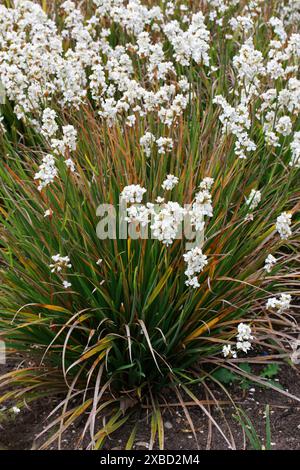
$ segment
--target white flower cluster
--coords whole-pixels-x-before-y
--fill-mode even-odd
[[[264,268],[267,273],[270,273],[275,265],[277,261],[277,259],[271,254],[269,254],[265,260],[265,264]]]
[[[171,201],[165,202],[164,198],[160,197],[156,198],[156,206],[152,203],[141,204],[143,196],[146,190],[139,185],[130,185],[125,187],[121,193],[121,199],[132,205],[126,209],[126,214],[125,221],[132,223],[139,224],[143,227],[150,225],[152,236],[166,245],[171,245],[181,232],[180,230],[185,217],[189,216],[191,225],[195,227],[196,232],[203,231],[205,223],[204,220],[205,216],[212,217],[213,213],[212,202],[210,191],[214,181],[211,177],[206,177],[201,182],[199,186],[200,190],[196,193],[194,201],[189,209],[183,207],[177,202]],[[198,276],[207,263],[207,258],[202,252],[199,246],[182,255],[187,265],[185,273],[187,277],[186,285],[195,288],[199,287]],[[178,178],[170,174],[163,182],[162,187],[165,191],[169,191],[175,187],[178,183]]]
[[[178,177],[175,176],[171,174],[168,174],[166,178],[162,184],[162,189],[168,191],[172,190],[178,183],[179,180]]]
[[[62,139],[60,139],[52,138],[50,142],[54,153],[58,155],[62,155],[65,156],[71,152],[76,150],[77,131],[76,130],[73,125],[67,125],[62,127]]]
[[[156,141],[158,148],[158,153],[160,154],[164,154],[171,151],[173,148],[173,142],[171,138],[161,137]]]
[[[144,227],[148,225],[151,221],[150,227],[153,237],[167,245],[171,245],[176,238],[178,231],[187,211],[176,202],[170,201],[165,203],[163,198],[157,198],[157,206],[149,202],[144,205],[141,204],[143,196],[146,191],[147,190],[139,185],[131,185],[125,187],[121,193],[121,199],[131,204],[137,203],[139,206],[130,206],[127,210],[127,216],[125,220],[132,223],[133,222],[140,224]],[[163,185],[166,189],[170,189],[173,186],[178,183],[178,178],[169,174]]]
[[[196,193],[194,203],[193,201],[191,209],[189,213],[191,225],[195,227],[196,231],[202,231],[205,224],[204,220],[205,216],[212,217],[213,215],[212,197],[210,191],[214,181],[212,178],[207,177],[203,179],[199,186],[200,187],[200,191]]]
[[[53,153],[66,158],[66,166],[75,172],[75,165],[69,153],[76,151],[76,129],[68,124],[59,129],[56,111],[50,108],[52,101],[62,108],[78,109],[91,95],[96,112],[110,126],[123,117],[130,128],[135,125],[138,116],[146,118],[148,113],[157,113],[157,118],[168,127],[172,126],[185,110],[190,99],[195,99],[186,77],[176,77],[175,63],[179,61],[203,63],[208,65],[209,34],[201,11],[187,16],[184,29],[170,21],[159,6],[148,7],[137,0],[96,0],[94,14],[86,19],[74,2],[68,0],[61,5],[62,17],[62,28],[58,28],[38,4],[30,1],[18,1],[11,8],[0,4],[0,73],[5,93],[13,105],[17,117],[31,123],[46,138]],[[109,42],[110,28],[114,23],[132,36],[131,42],[111,46]],[[173,149],[172,138],[163,136],[155,140],[159,154],[165,154]],[[135,79],[135,65],[137,57],[144,62],[147,79],[143,84]],[[146,133],[140,143],[149,157],[154,142],[151,133]],[[174,53],[167,61],[165,49],[166,37],[173,43]],[[179,10],[184,13],[184,7]]]
[[[252,211],[256,209],[259,204],[261,200],[261,192],[258,190],[252,189],[249,196],[246,200],[246,204],[249,208]]]
[[[4,117],[0,115],[0,132],[5,133],[6,131],[5,127],[3,123]]]
[[[62,256],[59,254],[55,254],[57,255],[53,255],[51,258],[53,262],[49,266],[51,269],[51,273],[58,273],[62,272],[62,270],[67,268],[71,268],[72,266],[70,262],[70,258],[67,256]]]
[[[187,265],[187,269],[185,271],[185,275],[187,276],[187,280],[185,282],[186,285],[195,288],[201,287],[199,282],[198,279],[199,274],[203,271],[204,267],[208,264],[207,256],[203,254],[201,248],[195,247],[183,255],[185,261]]]
[[[293,140],[290,146],[292,154],[291,159],[289,163],[289,165],[296,168],[300,168],[300,131],[294,133]]]
[[[280,314],[285,312],[289,310],[290,308],[291,299],[291,295],[282,293],[278,298],[274,297],[268,299],[266,306],[267,310],[275,310],[277,314],[278,313]]]
[[[208,66],[209,64],[209,58],[208,54],[210,34],[204,22],[204,16],[202,12],[198,12],[192,16],[191,24],[186,31],[182,30],[177,20],[174,20],[164,26],[163,30],[173,47],[175,52],[175,60],[184,66],[188,66],[192,58],[197,64],[203,63]]]
[[[209,19],[217,24],[217,25],[222,26],[223,24],[223,17],[228,10],[233,6],[237,5],[239,2],[239,0],[207,0],[206,4],[207,3],[210,9],[209,14]]]
[[[172,244],[176,237],[185,215],[185,209],[176,202],[170,201],[163,204],[158,212],[154,211],[153,216],[153,222],[150,227],[152,231],[153,236],[164,244],[168,245]]]
[[[49,266],[51,270],[51,273],[55,273],[59,274],[66,270],[67,269],[72,268],[72,266],[70,262],[70,258],[67,256],[61,256],[60,254],[56,254],[51,257],[51,258],[53,262]],[[68,281],[63,279],[62,286],[65,289],[67,289],[73,285]]]
[[[263,121],[263,127],[265,134],[267,143],[272,146],[279,147],[279,139],[280,135],[287,136],[292,133],[293,121],[300,111],[300,81],[294,77],[290,77],[287,82],[286,87],[278,92],[275,88],[271,88],[261,95],[262,103],[258,115],[261,114]],[[290,165],[293,166],[294,161],[292,158]],[[290,115],[286,114],[288,111]]]
[[[236,343],[236,349],[232,348],[231,344],[223,346],[223,353],[224,357],[231,357],[236,358],[239,351],[246,353],[250,350],[252,346],[251,341],[254,338],[251,334],[251,327],[244,323],[240,323],[237,328]]]
[[[246,88],[246,92],[249,93],[254,94],[258,88],[260,83],[259,78],[265,74],[265,68],[263,64],[263,57],[262,53],[254,48],[253,39],[249,38],[246,43],[242,45],[239,51],[239,54],[233,58],[233,65],[236,70],[238,79],[243,83]]]
[[[58,130],[58,125],[56,121],[57,114],[54,110],[49,108],[45,108],[42,114],[42,123],[41,132],[46,138],[50,138],[54,136]]]
[[[243,33],[244,34],[250,33],[253,31],[254,27],[254,23],[250,16],[243,16],[239,15],[236,17],[234,17],[229,20],[229,23],[231,27],[234,32],[238,31]]]
[[[221,106],[222,112],[219,118],[223,126],[223,132],[232,134],[236,137],[235,148],[235,152],[238,157],[242,159],[246,158],[248,153],[256,150],[256,145],[249,137],[248,133],[251,123],[247,101],[244,95],[236,108],[230,105],[223,96],[217,95],[212,102]]]
[[[38,189],[40,191],[54,181],[58,173],[55,163],[55,158],[51,155],[47,155],[42,159],[42,163],[39,167],[39,171],[35,174],[34,178],[35,180],[39,180],[39,184]]]
[[[127,209],[127,216],[125,217],[125,221],[132,223],[140,224],[142,227],[146,227],[149,223],[150,219],[149,218],[151,214],[151,213],[148,207],[144,205],[133,205],[128,208]]]
[[[284,24],[288,26],[292,24],[299,24],[300,22],[300,1],[298,0],[290,0],[287,2],[285,2],[281,9],[281,17],[283,20]]]
[[[144,193],[148,190],[142,187],[138,184],[137,185],[133,184],[125,187],[124,188],[121,194],[121,198],[124,200],[128,203],[141,203],[143,198]]]
[[[140,144],[144,151],[147,157],[149,158],[151,154],[151,149],[153,145],[156,141],[155,136],[150,132],[146,132],[140,139]]]
[[[291,224],[291,220],[292,216],[290,213],[284,212],[277,217],[276,224],[276,229],[280,235],[281,239],[285,240],[286,239],[292,235]]]

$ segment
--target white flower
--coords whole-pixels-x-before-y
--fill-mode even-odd
[[[191,225],[195,227],[196,231],[203,231],[205,224],[204,220],[205,216],[212,217],[213,215],[212,199],[211,195],[209,191],[214,181],[212,178],[207,177],[203,179],[199,186],[201,189],[195,196],[195,200],[192,205],[191,209],[188,213],[190,217],[190,221]]]
[[[70,158],[69,157],[66,161],[65,159],[65,163],[68,168],[69,168],[72,173],[75,172],[75,165],[74,161]]]
[[[72,286],[73,285],[69,282],[65,280],[63,282],[63,287],[66,289]]]
[[[274,28],[274,32],[278,35],[281,41],[284,42],[286,41],[287,35],[284,29],[283,23],[280,19],[275,17],[271,17],[269,21],[269,24]]]
[[[183,255],[184,260],[187,264],[187,268],[185,272],[187,279],[185,282],[186,285],[195,288],[200,286],[197,277],[203,270],[208,263],[207,256],[203,254],[201,248],[197,247],[187,252]]]
[[[202,62],[206,65],[209,65],[209,54],[208,56],[210,34],[204,22],[204,16],[201,11],[193,14],[191,23],[187,30],[188,31],[183,31],[177,21],[175,20],[165,24],[163,30],[173,47],[175,52],[175,60],[184,66],[188,66],[192,58],[197,64]]]
[[[12,408],[12,412],[15,414],[19,414],[21,412],[20,408],[16,407],[18,406],[13,406]]]
[[[140,224],[144,227],[148,225],[149,221],[149,217],[150,213],[148,208],[146,206],[142,205],[136,206],[137,205],[133,205],[128,208],[127,209],[127,216],[125,220],[130,223],[135,222]]]
[[[257,190],[253,189],[252,189],[248,198],[247,200],[246,198],[246,205],[248,205],[250,210],[254,210],[257,207],[261,200],[261,192]]]
[[[294,137],[292,142],[290,146],[291,148],[292,155],[291,160],[289,163],[289,165],[296,168],[300,168],[300,131],[294,133]]]
[[[225,358],[229,356],[230,357],[236,358],[237,356],[237,355],[236,351],[232,349],[231,345],[224,345],[222,349],[223,355]]]
[[[162,184],[162,188],[165,190],[172,190],[178,183],[178,177],[175,176],[171,174],[169,174]]]
[[[177,235],[179,229],[184,217],[185,213],[185,209],[176,202],[169,201],[169,202],[159,207],[158,211],[154,211],[153,216],[153,222],[151,226],[152,233],[153,237],[161,241],[167,245],[172,244]]]
[[[282,293],[284,294],[280,294],[279,298],[273,297],[268,299],[266,306],[267,310],[275,310],[280,314],[290,309],[291,296],[290,294],[286,294]]]
[[[248,131],[251,125],[251,123],[248,106],[249,106],[245,94],[242,94],[240,103],[235,107],[229,105],[225,98],[220,95],[215,96],[213,103],[220,105],[222,108],[222,112],[219,117],[219,119],[223,126],[223,134],[232,133],[237,139],[235,143],[235,153],[239,158],[244,159],[246,158],[248,153],[256,149],[255,143],[249,138]]]
[[[133,127],[136,122],[136,117],[135,115],[131,115],[127,117],[126,121],[126,125],[129,127]]]
[[[53,137],[57,131],[58,129],[58,125],[55,120],[57,116],[55,111],[53,109],[47,108],[43,111],[42,118],[42,124],[41,133],[46,137]]]
[[[63,134],[63,141],[65,145],[69,150],[70,151],[75,151],[76,149],[77,132],[75,128],[72,125],[62,126]]]
[[[205,190],[209,191],[211,188],[214,182],[214,179],[209,177],[205,177],[201,182],[199,186],[199,188]]]
[[[229,345],[227,345],[223,346],[223,353],[224,357],[227,357],[231,355],[232,357],[236,358],[237,356],[237,352],[240,351],[247,353],[252,347],[251,340],[253,340],[252,332],[250,326],[244,323],[240,323],[237,328],[236,343],[236,351],[231,349],[233,348]]]
[[[292,133],[292,122],[289,116],[282,116],[278,121],[276,125],[276,131],[280,134],[287,136]]]
[[[53,214],[53,212],[51,208],[49,209],[47,209],[44,213],[44,218],[49,217],[51,217]]]
[[[270,273],[274,265],[276,264],[277,260],[272,254],[269,254],[266,259],[264,268],[267,273]]]
[[[257,87],[259,77],[265,74],[265,68],[263,64],[263,56],[261,52],[254,49],[253,40],[252,38],[249,38],[246,43],[242,45],[239,51],[239,54],[233,58],[233,64],[237,72],[239,79],[245,83],[248,87],[253,84]],[[252,88],[248,88],[249,91]]]
[[[208,190],[205,189],[200,191],[195,195],[195,203],[193,207],[197,206],[199,210],[200,206],[201,208],[201,212],[202,212],[204,216],[212,217],[213,216],[213,212],[212,201],[211,195]]]
[[[7,132],[6,131],[5,127],[3,123],[4,117],[0,115],[0,131],[3,133]],[[1,87],[0,89],[0,99],[1,97]],[[1,104],[1,100],[0,102]]]
[[[253,337],[251,334],[251,328],[249,325],[242,323],[240,323],[237,328],[238,333],[237,336],[238,341],[243,342],[243,341],[247,341],[253,339]]]
[[[276,229],[283,240],[287,239],[288,237],[292,235],[291,224],[291,220],[292,216],[290,213],[284,212],[277,217],[276,225]]]
[[[235,18],[231,18],[229,21],[231,28],[235,31],[239,30],[247,33],[253,30],[254,24],[252,20],[249,16],[240,16],[240,15]]]
[[[192,205],[192,208],[189,212],[190,217],[190,221],[197,231],[203,230],[204,226],[204,216],[213,217],[213,210],[211,201],[211,197],[210,193],[206,190],[202,190],[196,194],[195,201]]]
[[[147,157],[150,157],[151,152],[151,148],[152,146],[155,142],[155,137],[152,133],[148,132],[146,132],[140,139],[140,144],[144,151]]]
[[[252,346],[250,342],[248,341],[238,341],[236,344],[237,350],[240,350],[246,353],[250,350]]]
[[[53,156],[51,155],[47,155],[42,159],[42,163],[39,167],[39,172],[36,173],[34,177],[35,180],[39,179],[39,184],[38,189],[39,191],[43,191],[41,190],[48,185],[53,182],[58,173],[55,164],[55,160]]]
[[[138,184],[137,185],[133,184],[133,185],[126,186],[121,193],[120,197],[128,203],[141,203],[142,201],[143,195],[146,191],[146,189],[142,187]]]
[[[160,137],[160,138],[156,140],[156,141],[158,148],[158,153],[161,154],[165,154],[166,152],[170,152],[173,148],[173,142],[171,138]]]
[[[51,273],[58,272],[56,273],[60,273],[63,269],[69,268],[73,267],[72,266],[70,262],[70,258],[67,256],[64,257],[59,254],[56,254],[51,257],[54,263],[52,263],[48,266],[51,268]]]

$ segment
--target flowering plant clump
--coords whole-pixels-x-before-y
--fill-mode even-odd
[[[214,369],[223,366],[245,376],[239,362],[289,361],[295,352],[292,346],[298,338],[297,301],[299,294],[300,195],[299,190],[300,147],[299,113],[300,109],[300,11],[297,1],[227,0],[187,1],[125,0],[43,1],[17,0],[0,4],[0,78],[5,100],[0,93],[0,236],[0,338],[4,336],[8,351],[19,351],[32,359],[31,366],[0,377],[0,400],[13,399],[15,409],[46,395],[65,395],[56,411],[61,414],[45,429],[53,431],[41,447],[46,448],[57,440],[60,448],[62,435],[75,421],[86,418],[77,446],[100,449],[108,436],[121,426],[146,399],[152,406],[150,449],[154,446],[156,434],[163,449],[163,421],[159,400],[164,389],[170,386],[184,404],[183,393],[200,405],[189,385],[198,383],[208,394]],[[235,448],[233,437],[212,420],[230,447]],[[248,374],[248,378],[275,389],[268,381]],[[128,447],[133,445],[134,433],[129,436]],[[202,411],[210,417],[210,411],[201,405]]]

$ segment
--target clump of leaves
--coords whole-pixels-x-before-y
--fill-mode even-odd
[[[251,136],[257,143],[257,149],[245,160],[238,159],[234,150],[234,138],[224,134],[213,99],[216,92],[228,95],[227,73],[232,74],[231,62],[234,52],[231,45],[223,54],[224,42],[212,25],[215,44],[211,52],[220,62],[220,79],[213,81],[202,68],[192,63],[187,70],[177,70],[188,77],[192,95],[196,97],[170,131],[164,128],[154,112],[130,127],[119,121],[109,128],[88,101],[75,112],[57,109],[61,125],[72,124],[77,128],[76,172],[70,173],[63,159],[57,159],[58,177],[40,193],[33,178],[45,153],[52,151],[31,126],[21,124],[12,113],[12,102],[2,106],[7,131],[0,136],[1,163],[0,168],[0,331],[7,343],[7,349],[29,355],[35,365],[8,373],[0,378],[0,403],[10,400],[30,402],[51,394],[64,397],[53,413],[53,421],[45,430],[53,432],[43,448],[57,440],[60,446],[63,433],[75,422],[85,419],[78,441],[79,447],[88,435],[88,448],[102,448],[106,438],[124,424],[133,412],[133,406],[152,405],[150,449],[157,439],[163,448],[163,419],[159,406],[162,391],[166,386],[175,391],[191,426],[192,422],[182,396],[182,389],[210,419],[210,412],[189,389],[189,385],[199,383],[206,392],[212,364],[216,367],[223,365],[222,346],[233,338],[240,321],[251,323],[255,343],[271,348],[270,356],[260,360],[265,364],[287,353],[285,346],[295,332],[295,322],[288,316],[272,314],[265,309],[266,299],[273,293],[290,292],[295,296],[299,295],[299,273],[295,258],[300,242],[298,171],[289,168],[290,151],[287,145],[274,150],[265,145],[261,127],[253,126]],[[214,213],[206,227],[203,251],[210,260],[199,278],[200,288],[192,289],[185,285],[184,262],[185,240],[177,240],[168,248],[157,240],[115,239],[100,240],[97,236],[97,207],[104,202],[118,206],[120,193],[127,184],[142,184],[153,201],[161,194],[161,186],[167,174],[179,175],[179,181],[171,197],[184,206],[205,176],[214,178],[212,197]],[[176,145],[168,158],[155,151],[148,160],[138,142],[148,127],[157,138],[169,131]],[[51,256],[58,254],[70,257],[72,268],[67,274],[72,287],[64,290],[61,277],[50,270]],[[232,373],[222,371],[214,380],[227,384],[239,380],[249,380],[251,366],[228,361]],[[287,240],[281,240],[275,230],[276,217],[284,210],[293,214],[293,235]],[[245,219],[248,213],[244,197],[259,185],[262,189],[263,200],[250,221]],[[267,253],[274,253],[278,258],[273,275],[266,275],[264,264]],[[272,370],[252,379],[278,390],[278,385],[272,383]],[[266,54],[264,30],[259,27],[256,39]],[[137,81],[145,82],[139,61],[134,64]],[[231,436],[227,437],[216,422],[212,420],[228,444],[234,446]],[[131,41],[124,30],[121,42]],[[54,214],[50,217],[43,216],[50,207]],[[113,34],[108,39],[115,43],[119,38]]]
[[[264,384],[257,384],[262,387],[266,387],[269,383],[270,384],[279,389],[284,389],[279,382],[274,380],[278,374],[280,370],[280,366],[276,363],[272,363],[268,364],[259,371],[254,374],[254,371],[250,364],[246,362],[239,364],[239,369],[244,372],[248,375],[248,377],[242,376],[238,373],[230,369],[222,367],[219,368],[212,373],[212,377],[220,382],[224,384],[236,384],[243,389],[248,389],[252,387],[256,382],[257,377],[264,379],[266,379]],[[251,380],[251,374],[253,377]]]
[[[241,426],[245,434],[250,445],[253,450],[272,450],[271,439],[270,409],[268,404],[265,409],[265,418],[266,422],[265,427],[265,435],[264,440],[262,440],[252,421],[248,416],[242,409],[238,409],[237,414],[233,416]]]

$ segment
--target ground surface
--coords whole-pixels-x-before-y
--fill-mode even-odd
[[[300,449],[300,404],[269,389],[261,389],[254,385],[249,390],[243,391],[238,386],[234,386],[233,394],[236,404],[244,410],[253,422],[262,440],[265,434],[265,420],[264,415],[266,404],[270,405],[271,415],[272,449]],[[47,416],[56,404],[54,399],[45,399],[39,403],[29,406],[18,414],[8,420],[0,419],[0,450],[7,449],[19,450],[37,448],[36,436],[41,432],[47,421]],[[182,449],[187,450],[198,449],[195,440],[182,408],[174,406],[177,402],[176,398],[171,396],[167,399],[173,406],[162,408],[162,412],[165,425],[165,449],[176,450]],[[201,410],[187,403],[187,407],[194,425],[200,449],[228,449],[228,445],[214,426],[210,427],[207,419]],[[123,449],[132,429],[133,422],[140,421],[135,445],[135,449],[147,449],[150,436],[150,427],[146,408],[139,417],[136,413],[131,421],[118,431],[112,439],[107,440],[104,449]],[[250,448],[249,444],[245,441],[243,433],[233,417],[235,410],[231,405],[223,404],[221,413],[215,406],[211,406],[212,415],[221,426],[227,436],[229,435],[222,412],[232,432],[237,449]],[[286,367],[280,371],[278,378],[282,386],[291,393],[300,397],[300,371]],[[62,441],[63,448],[68,449],[74,448],[77,434],[80,430],[80,425],[67,432]],[[215,398],[226,400],[217,389],[213,390]],[[0,366],[0,375],[8,370],[10,366]],[[2,413],[0,408],[0,418]]]

